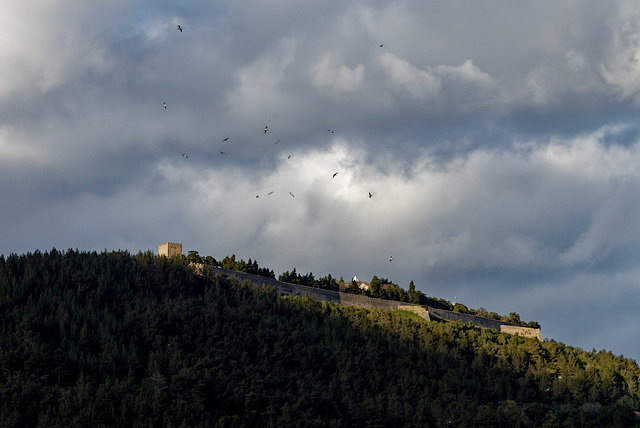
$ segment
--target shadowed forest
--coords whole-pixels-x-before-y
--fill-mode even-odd
[[[374,426],[467,427],[640,427],[640,418],[633,413],[640,405],[640,369],[635,361],[603,351],[588,352],[553,341],[541,341],[475,328],[470,324],[429,322],[407,312],[358,309],[304,298],[283,297],[271,289],[256,288],[233,280],[195,275],[186,258],[158,258],[152,253],[53,251],[0,257],[0,426],[47,427],[51,426],[258,427],[370,427]]]

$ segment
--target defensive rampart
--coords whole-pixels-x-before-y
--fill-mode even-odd
[[[470,322],[477,326],[482,328],[495,329],[501,332],[512,334],[517,334],[526,337],[534,337],[541,341],[542,341],[541,332],[539,328],[535,328],[524,326],[518,324],[466,314],[428,307],[428,311],[431,317],[444,320],[453,321],[459,320],[465,322]]]
[[[422,306],[406,305],[399,305],[397,309],[412,312],[427,320],[427,321],[431,321],[431,318],[428,311],[423,307]]]
[[[328,290],[283,282],[273,279],[247,273],[220,268],[209,268],[206,272],[214,276],[232,277],[242,282],[247,281],[256,286],[273,286],[280,294],[303,297],[311,297],[322,301],[370,309],[397,310],[405,310],[413,312],[428,320],[437,319],[447,321],[458,321],[469,322],[481,328],[495,329],[501,332],[520,335],[526,337],[534,337],[542,341],[540,329],[502,321],[466,314],[428,307],[402,302],[373,298],[366,296]],[[198,272],[203,273],[204,265],[193,265]]]
[[[269,285],[274,287],[280,294],[303,297],[305,296],[314,298],[318,300],[345,305],[360,307],[370,309],[397,310],[399,305],[412,305],[405,303],[368,297],[368,296],[345,293],[300,285],[296,284],[291,284],[264,277],[243,272],[239,272],[221,268],[215,268],[210,271],[213,275],[218,276],[234,277],[242,282],[247,281],[254,285],[261,286]]]

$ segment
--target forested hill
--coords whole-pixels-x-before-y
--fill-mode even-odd
[[[406,312],[361,309],[319,302],[311,299],[283,297],[271,289],[256,288],[226,279],[197,276],[184,259],[157,258],[153,253],[93,253],[53,251],[0,258],[0,426],[183,426],[342,427],[401,426],[440,427],[639,426],[640,369],[634,361],[605,352],[586,352],[566,345],[477,329],[469,324],[428,322]]]

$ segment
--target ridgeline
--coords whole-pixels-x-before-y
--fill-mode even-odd
[[[640,403],[640,369],[635,361],[605,352],[588,352],[559,343],[480,329],[468,322],[433,322],[402,310],[361,309],[303,297],[283,296],[272,287],[255,287],[234,278],[193,271],[185,257],[157,257],[152,253],[53,251],[0,257],[0,426],[53,426],[352,427],[391,426],[537,427],[541,426],[622,427],[640,426],[636,412]]]

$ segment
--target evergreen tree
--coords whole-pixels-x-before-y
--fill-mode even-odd
[[[357,294],[363,294],[362,290],[354,279],[349,284],[347,288],[345,290],[346,293]]]
[[[375,298],[380,298],[382,294],[382,284],[378,278],[377,276],[374,276],[371,281],[370,283],[371,289],[371,296]]]

